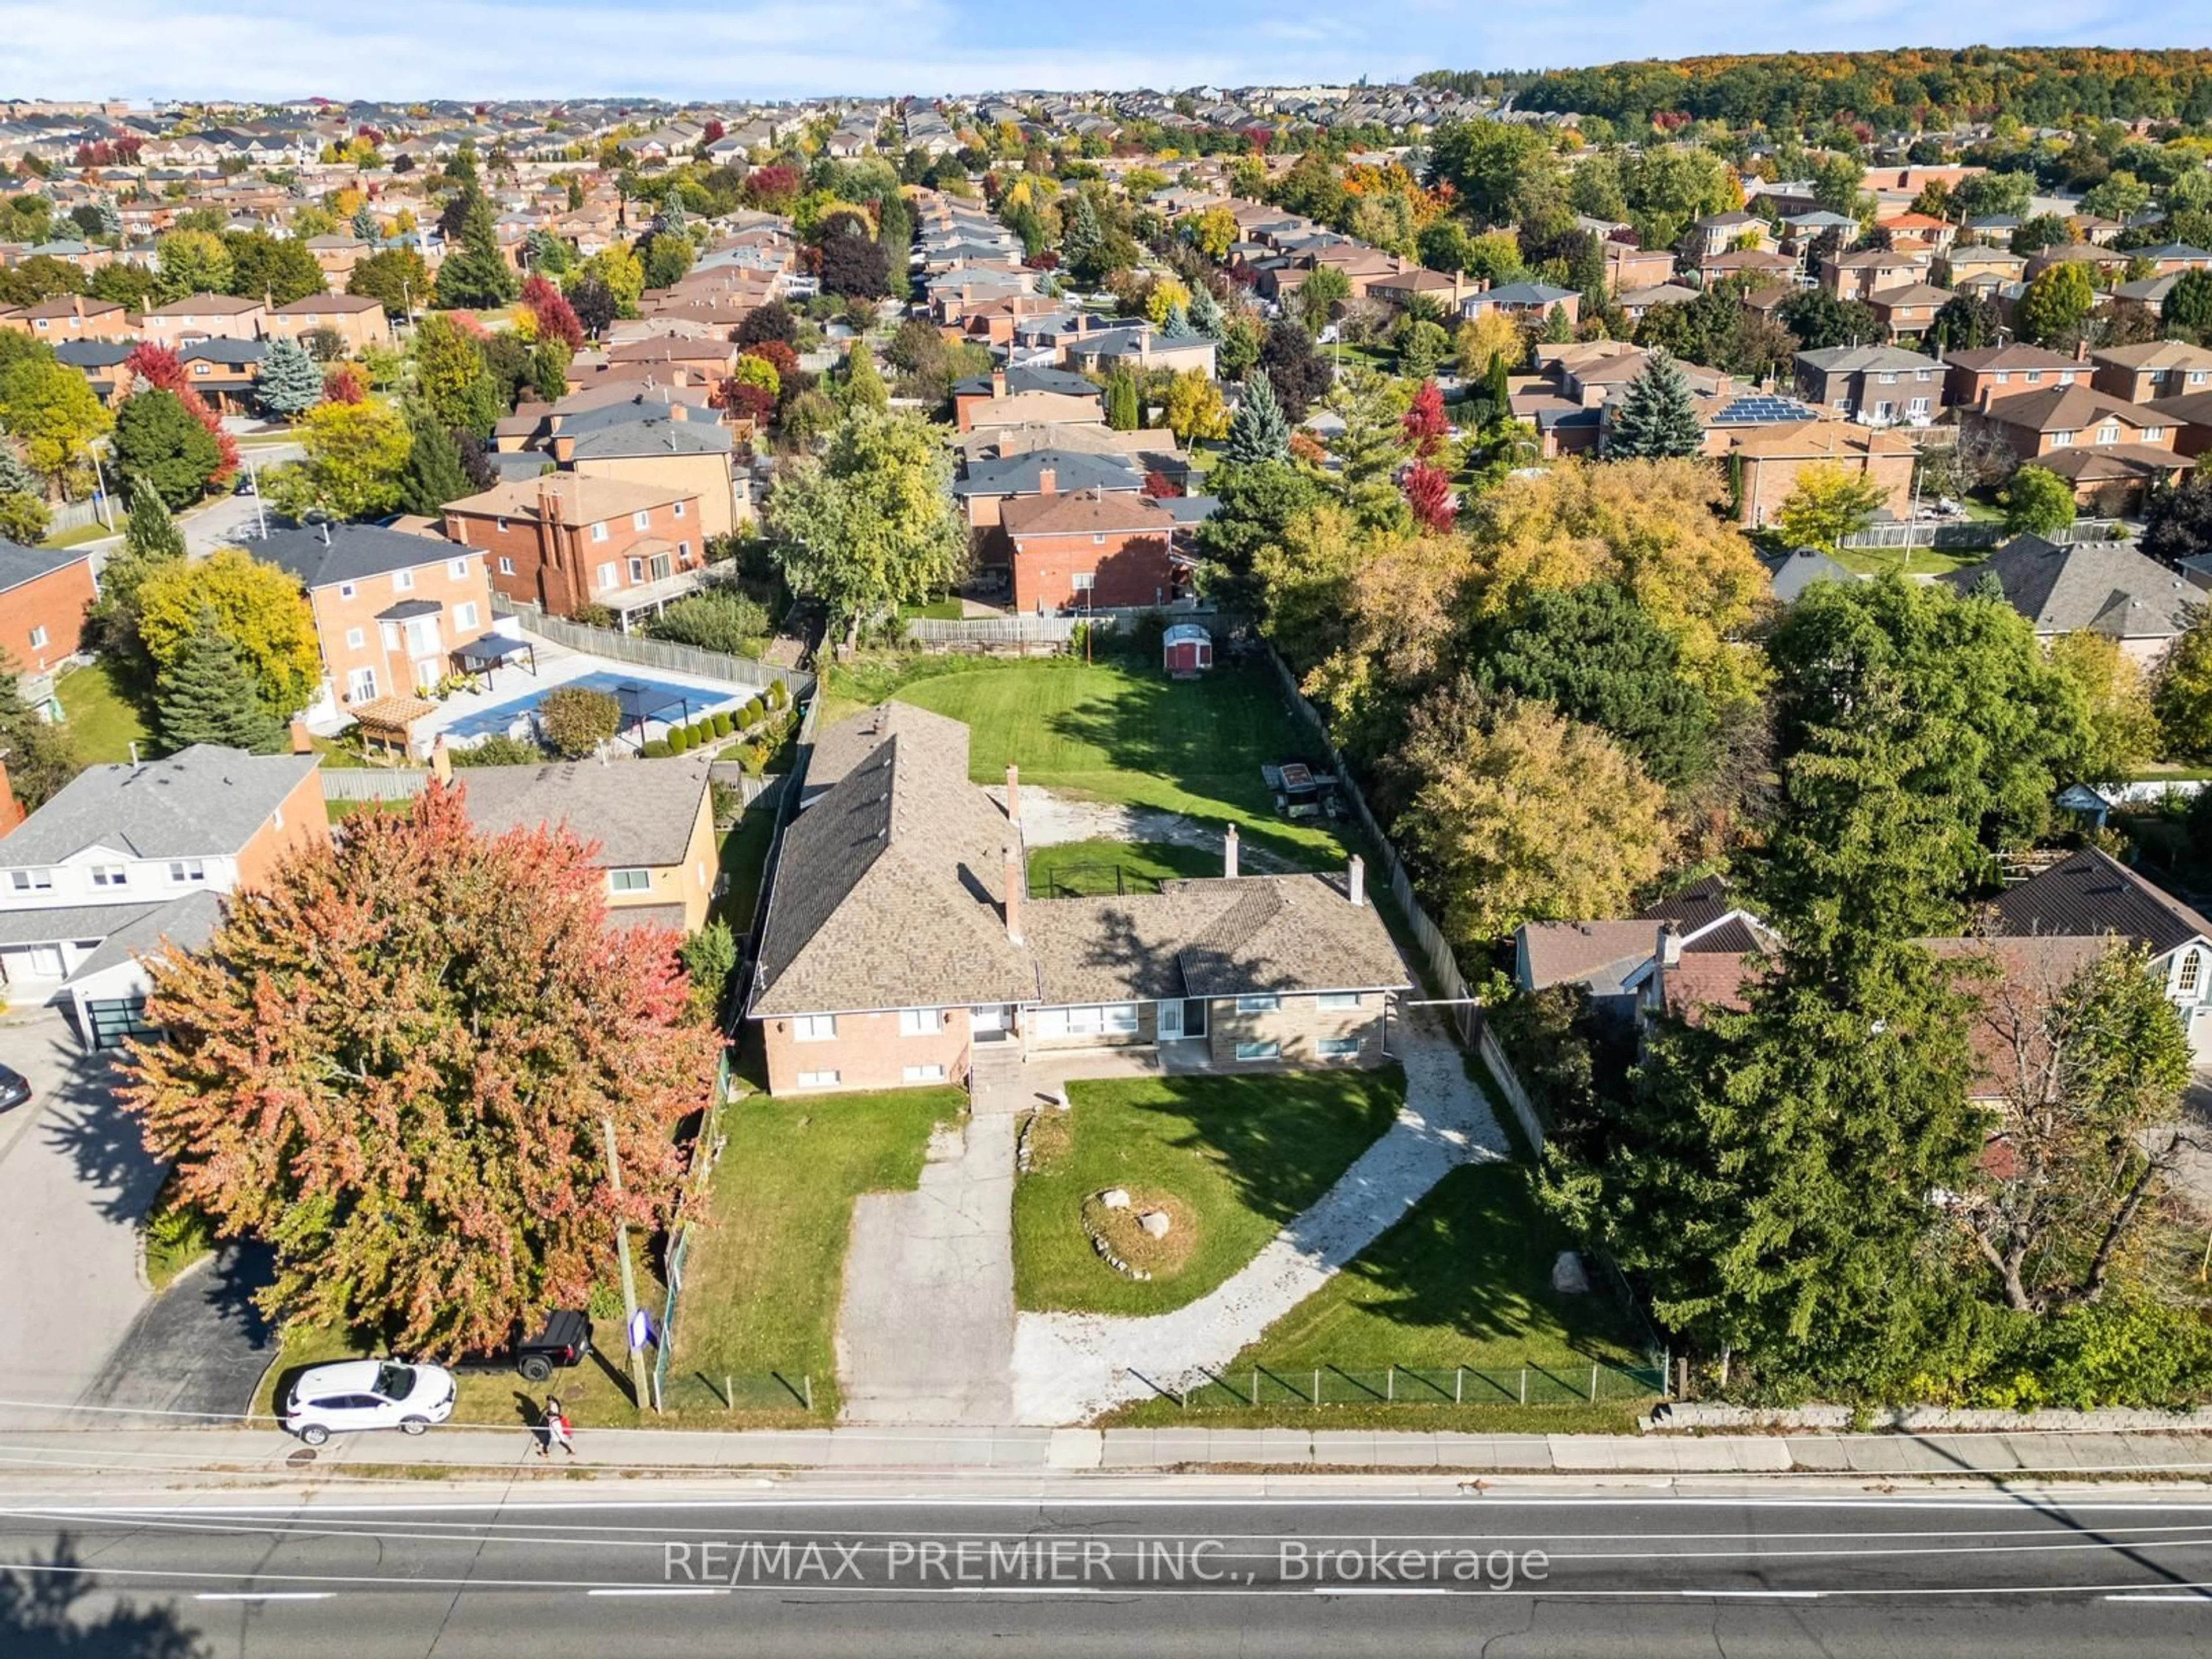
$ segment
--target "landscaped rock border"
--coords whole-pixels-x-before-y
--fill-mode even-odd
[[[1105,1189],[1085,1196],[1079,1209],[1080,1223],[1096,1254],[1114,1271],[1134,1281],[1149,1281],[1152,1276],[1148,1271],[1134,1267],[1120,1256],[1101,1231],[1091,1220],[1090,1207],[1095,1202],[1103,1202]]]

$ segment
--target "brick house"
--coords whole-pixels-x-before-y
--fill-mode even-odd
[[[95,339],[113,341],[130,338],[133,333],[124,306],[82,295],[58,295],[32,305],[0,313],[0,326],[27,333],[51,344],[70,340]]]
[[[1986,398],[1996,398],[2086,382],[2090,371],[2075,358],[2034,345],[2014,343],[1997,346],[1954,352],[1948,355],[1945,393],[1947,403],[1960,409],[1978,405]]]
[[[244,413],[253,404],[266,346],[263,339],[221,337],[196,340],[176,354],[191,386],[218,414]]]
[[[605,605],[623,619],[649,611],[696,587],[704,564],[700,500],[691,489],[567,472],[505,483],[486,492],[448,503],[442,511],[447,539],[483,551],[490,564],[490,585],[510,598],[538,604],[554,615],[570,616],[587,603]]]
[[[1182,521],[1173,506],[1135,492],[1097,488],[1061,491],[1048,468],[1036,495],[1011,500],[1000,509],[1000,524],[1010,550],[1012,592],[1014,607],[1019,611],[1054,611],[1068,608],[1164,605],[1188,586],[1188,569],[1174,556],[1176,532]]]
[[[1953,291],[1921,282],[1880,290],[1868,296],[1865,302],[1875,313],[1892,342],[1917,338],[1932,325],[1938,312],[1954,295]]]
[[[1815,465],[1832,465],[1870,477],[1885,490],[1887,509],[1894,519],[1910,516],[1915,445],[1907,434],[1831,420],[1814,420],[1796,423],[1754,427],[1729,434],[1725,447],[1717,453],[1738,456],[1741,483],[1739,501],[1739,521],[1752,527],[1769,523],[1795,487],[1801,471]]]
[[[86,609],[97,594],[89,551],[24,545],[0,538],[0,666],[42,672],[78,653]]]
[[[1570,326],[1579,321],[1580,293],[1539,282],[1529,281],[1484,288],[1464,299],[1457,308],[1462,319],[1471,321],[1492,312],[1532,325],[1545,322],[1554,307],[1562,309]]]
[[[1820,275],[1820,284],[1839,301],[1866,300],[1884,289],[1903,287],[1922,280],[1929,264],[1924,256],[1884,249],[1837,254],[1823,261]]]
[[[2087,630],[2111,637],[2130,659],[2146,669],[2157,664],[2187,627],[2198,592],[2176,572],[2122,543],[2056,544],[2032,534],[2014,537],[1978,563],[1947,573],[1943,578],[1963,593],[1971,592],[1986,579],[1994,577],[2006,600],[2029,620],[2039,640],[2047,644],[2069,633]]]
[[[300,340],[319,330],[330,329],[343,341],[346,355],[356,356],[372,345],[390,345],[394,336],[380,301],[373,297],[322,293],[279,305],[268,314],[267,332],[270,337]]]
[[[1086,381],[1080,392],[1073,386],[1082,377],[1060,369],[994,369],[987,383],[963,382],[954,398],[955,428],[962,432],[1008,426],[1038,424],[1104,424],[1105,419],[1102,391]]]
[[[2179,397],[2212,389],[2212,349],[2177,340],[2163,340],[2092,351],[2088,359],[2094,367],[2090,382],[2097,390],[2129,404],[2145,404],[2158,398]]]
[[[2147,487],[2177,477],[2187,465],[2186,459],[2175,452],[2175,424],[2154,410],[2115,398],[2090,386],[2078,385],[1990,401],[1966,413],[1966,422],[2002,440],[2022,463],[2033,462],[2067,478],[2075,487],[2077,503],[2111,514],[2124,511],[2139,502]]]
[[[140,317],[134,331],[143,339],[174,349],[211,337],[255,339],[264,334],[269,315],[263,300],[200,293],[161,306],[149,307]]]
[[[562,823],[592,848],[592,864],[605,873],[609,921],[621,927],[660,926],[689,934],[704,926],[708,918],[719,865],[707,764],[701,759],[681,757],[625,761],[618,764],[583,762],[557,764],[467,768],[459,775],[471,822],[489,833]],[[444,761],[442,751],[434,751],[434,764]]]
[[[1669,249],[1644,249],[1630,243],[1607,239],[1601,240],[1600,250],[1605,264],[1607,292],[1618,295],[1668,284],[1674,275],[1674,256]]]
[[[479,550],[456,546],[442,539],[367,524],[336,524],[323,529],[301,529],[276,533],[259,544],[258,556],[288,570],[301,582],[313,616],[325,671],[324,695],[335,713],[343,714],[382,698],[436,684],[451,669],[453,649],[477,640],[491,627],[490,592],[486,556]]]
[[[373,243],[347,233],[336,233],[307,237],[305,245],[323,272],[327,285],[343,291],[356,265],[378,250]]]
[[[166,939],[187,948],[202,944],[218,919],[215,896],[264,881],[281,856],[329,842],[328,819],[314,755],[258,756],[202,744],[161,760],[88,768],[0,842],[0,980],[12,1000],[67,1000],[87,1046],[103,1048],[142,1026],[146,978],[136,958]]]
[[[1796,353],[1794,371],[1796,395],[1806,403],[1843,415],[1876,422],[1931,420],[1944,406],[1944,368],[1936,359],[1899,347],[1887,345],[1846,345]]]
[[[1031,898],[1020,835],[1019,783],[1010,768],[1005,810],[969,780],[969,732],[964,724],[895,702],[861,712],[821,733],[809,766],[805,800],[784,835],[746,1010],[761,1026],[772,1094],[941,1085],[982,1066],[1018,1069],[1030,1055],[1098,1048],[1147,1048],[1170,1066],[1248,1070],[1380,1064],[1387,1059],[1389,1003],[1411,980],[1367,897],[1360,860],[1339,875],[1243,876],[1231,830],[1220,877],[1164,882],[1158,891],[1098,898]]]

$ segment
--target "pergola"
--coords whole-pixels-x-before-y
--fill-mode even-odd
[[[689,720],[692,696],[655,686],[626,684],[614,687],[611,694],[618,703],[624,729],[635,728],[641,747],[644,740],[644,731],[647,722],[657,718],[670,725],[683,724]],[[702,705],[717,700],[705,691],[696,694]]]
[[[416,696],[392,695],[374,699],[352,710],[365,747],[372,743],[396,751],[402,759],[412,757],[411,726],[416,722],[435,711],[435,704]]]

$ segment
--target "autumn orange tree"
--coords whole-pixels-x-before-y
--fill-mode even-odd
[[[685,1019],[686,986],[669,932],[605,927],[602,878],[572,833],[548,829],[485,836],[471,825],[461,787],[433,784],[405,817],[362,817],[335,844],[284,861],[267,885],[234,896],[204,949],[167,948],[152,960],[149,1016],[167,1039],[134,1044],[125,1097],[155,1158],[174,1161],[182,1198],[206,1211],[223,1236],[256,1235],[274,1247],[277,1277],[260,1298],[269,1315],[343,1327],[434,1358],[500,1343],[517,1321],[580,1301],[612,1264],[616,1218],[650,1230],[668,1225],[682,1203],[677,1122],[707,1103],[716,1061],[714,1032]],[[623,1169],[617,1199],[605,1160],[601,1119],[611,1120]]]

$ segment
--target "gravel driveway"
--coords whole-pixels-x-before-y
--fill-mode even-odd
[[[1287,1225],[1249,1264],[1207,1296],[1180,1310],[1144,1317],[1023,1312],[1015,1328],[1012,1385],[1013,1420],[1027,1425],[1084,1423],[1116,1405],[1195,1381],[1199,1367],[1220,1367],[1324,1284],[1461,1163],[1504,1158],[1507,1148],[1488,1101],[1466,1074],[1459,1050],[1421,1015],[1399,1029],[1407,1099],[1396,1121],[1315,1205]]]

